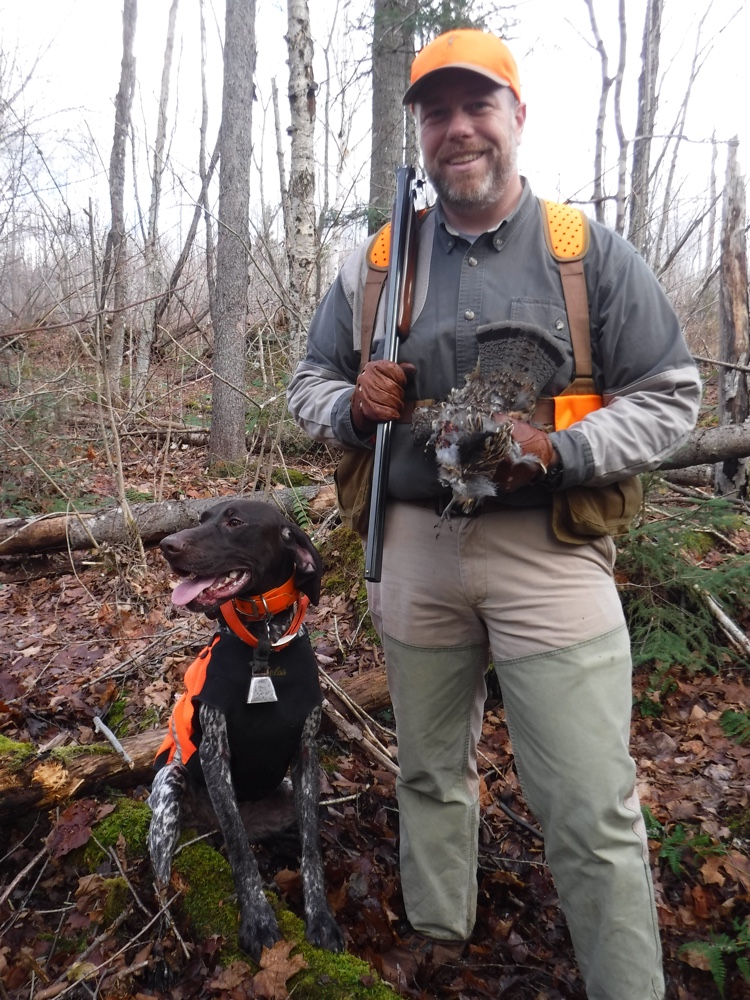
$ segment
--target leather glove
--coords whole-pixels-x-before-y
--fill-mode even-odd
[[[546,432],[530,424],[504,414],[495,414],[495,421],[509,420],[513,426],[512,437],[518,448],[515,452],[517,457],[509,455],[498,464],[493,480],[499,492],[509,493],[542,480],[550,469],[560,463],[559,456]]]
[[[373,433],[378,423],[398,419],[403,409],[404,391],[408,381],[416,370],[414,365],[407,363],[398,364],[387,360],[375,360],[367,363],[358,377],[350,403],[353,423],[361,433]]]

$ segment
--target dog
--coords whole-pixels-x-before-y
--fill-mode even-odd
[[[323,560],[306,534],[270,504],[241,498],[220,502],[203,514],[198,525],[166,536],[159,545],[171,568],[182,579],[172,594],[173,603],[217,620],[218,632],[186,672],[184,692],[172,711],[170,730],[155,759],[157,770],[149,800],[152,816],[148,837],[149,851],[159,893],[165,895],[185,804],[201,806],[208,798],[225,841],[240,908],[239,946],[255,960],[283,936],[263,891],[257,862],[249,843],[244,813],[258,813],[262,804],[287,789],[289,769],[301,843],[301,871],[307,939],[316,946],[338,953],[345,944],[327,903],[319,838],[319,765],[316,741],[322,702],[315,657],[302,619],[308,603],[318,604]]]

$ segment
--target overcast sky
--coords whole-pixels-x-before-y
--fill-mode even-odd
[[[80,207],[105,176],[113,127],[113,103],[119,79],[121,51],[121,0],[0,0],[3,52],[23,69],[42,56],[28,91],[38,136],[90,134],[100,152],[74,157],[71,167],[79,182],[68,190]],[[520,163],[538,193],[555,198],[583,198],[590,192],[593,137],[600,82],[600,59],[591,45],[588,15],[583,0],[526,0],[517,5],[518,24],[511,45],[519,63],[528,116]],[[747,56],[750,18],[743,0],[714,0],[703,38],[714,39],[713,48],[695,86],[687,128],[685,164],[689,187],[700,197],[706,192],[710,153],[706,142],[714,132],[720,141],[741,134],[740,163],[746,172],[750,157],[750,130],[746,105],[750,89],[750,61]],[[173,82],[171,119],[179,123],[171,141],[177,172],[195,170],[199,113],[198,0],[180,0],[175,68],[180,80]],[[140,0],[136,38],[138,87],[134,111],[135,126],[144,145],[152,141],[169,0]],[[664,123],[672,121],[685,89],[698,18],[708,5],[698,0],[666,0],[662,59]],[[283,107],[286,81],[285,4],[280,0],[257,0],[258,82],[263,101],[270,95],[270,78],[276,75]],[[624,126],[632,135],[644,0],[627,0],[629,37]],[[224,17],[224,0],[205,0],[210,36],[213,127],[208,143],[212,145],[221,103],[220,35]],[[612,71],[617,61],[616,0],[594,0]],[[324,77],[321,48],[334,0],[309,0],[316,42],[316,80]],[[273,134],[270,128],[265,135],[267,197],[272,200],[279,185],[273,173]],[[350,154],[355,173],[364,178],[368,147],[366,129]],[[366,33],[349,32],[344,43],[350,55],[367,45]],[[255,103],[256,150],[260,148],[261,104]],[[350,11],[365,0],[349,0]],[[719,30],[739,11],[728,30]],[[367,121],[366,107],[358,120]]]

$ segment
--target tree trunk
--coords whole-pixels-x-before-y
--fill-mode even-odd
[[[135,60],[133,49],[137,15],[137,0],[124,0],[123,13],[123,50],[119,88],[116,99],[114,133],[110,161],[109,182],[111,225],[107,238],[102,273],[99,309],[102,314],[107,304],[109,288],[113,291],[111,303],[112,317],[109,346],[105,360],[114,384],[119,378],[123,358],[125,321],[124,310],[127,298],[125,266],[126,262],[126,243],[124,213],[124,198],[127,140],[130,129],[132,101],[135,87]]]
[[[403,96],[409,84],[409,70],[413,55],[413,22],[414,0],[375,0],[374,5],[372,52],[372,131],[369,204],[368,209],[368,232],[373,233],[390,218],[395,192],[396,169],[405,162],[405,138]]]
[[[289,88],[288,93],[291,116],[291,157],[288,196],[291,229],[285,233],[289,271],[290,340],[293,359],[299,359],[304,352],[307,329],[314,309],[316,242],[314,130],[316,117],[316,84],[313,77],[313,49],[307,0],[288,0],[288,22]]]
[[[74,515],[64,514],[34,518],[14,518],[0,521],[0,558],[60,551],[96,548],[103,544],[116,545],[122,543],[126,538],[121,509],[117,507],[97,513]],[[196,524],[201,514],[220,501],[231,497],[213,497],[156,503],[134,503],[129,506],[143,544],[154,545],[168,534]],[[302,499],[312,519],[329,512],[335,503],[334,487],[323,485],[274,490],[269,500],[291,515]],[[266,500],[260,493],[256,499]]]
[[[255,60],[255,0],[226,0],[223,83],[216,284],[216,307],[212,315],[215,340],[212,420],[208,464],[213,468],[236,465],[246,458],[245,433],[245,344],[247,320],[247,295],[249,256],[249,197],[252,144],[251,134]]]
[[[750,358],[750,329],[747,276],[746,211],[744,182],[740,175],[737,157],[738,142],[736,138],[729,143],[722,227],[719,300],[720,322],[720,360],[747,368]],[[748,373],[738,369],[725,368],[719,372],[719,417],[721,426],[742,425],[750,430],[750,398]],[[735,493],[746,498],[748,491],[748,459],[736,457],[722,461],[716,468],[715,490],[720,494]]]
[[[141,403],[145,390],[150,364],[152,347],[156,335],[155,322],[157,301],[156,297],[162,290],[163,284],[158,231],[162,178],[165,167],[165,154],[167,131],[167,115],[176,19],[179,0],[172,0],[169,12],[167,34],[163,62],[153,163],[147,234],[144,248],[145,268],[145,300],[142,312],[141,328],[138,340],[133,398],[137,404]]]
[[[641,56],[641,72],[638,85],[638,110],[636,124],[636,134],[633,145],[633,156],[628,239],[645,258],[649,260],[649,230],[651,210],[649,192],[650,154],[654,131],[658,98],[657,90],[662,16],[664,0],[647,0]]]

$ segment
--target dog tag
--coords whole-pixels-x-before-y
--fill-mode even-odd
[[[268,675],[252,676],[247,702],[251,704],[274,702],[278,700],[272,680]]]

